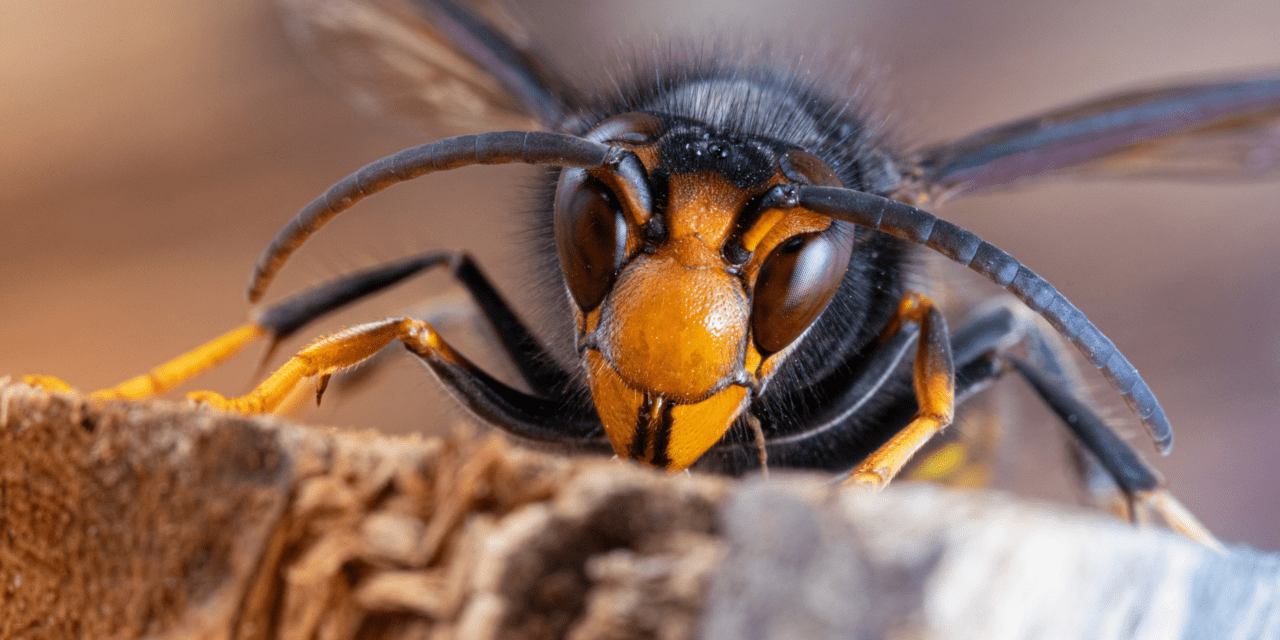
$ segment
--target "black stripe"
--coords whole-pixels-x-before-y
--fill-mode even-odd
[[[650,436],[650,424],[652,412],[652,398],[646,393],[638,412],[632,440],[630,446],[629,454],[632,459],[643,460],[647,442]]]
[[[664,401],[661,407],[660,421],[654,433],[654,458],[650,463],[656,467],[665,468],[669,466],[671,462],[668,449],[670,444],[670,437],[673,420],[672,410],[676,403]]]

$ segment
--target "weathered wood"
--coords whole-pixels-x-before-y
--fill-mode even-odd
[[[570,460],[511,448],[500,438],[457,437],[448,441],[385,437],[299,426],[271,418],[249,419],[163,402],[89,404],[79,397],[0,385],[0,600],[1,638],[402,638],[617,637],[618,629],[670,628],[670,637],[689,637],[719,551],[711,532],[729,483],[715,478],[676,478],[600,459]]]
[[[673,477],[614,461],[546,456],[507,446],[501,439],[463,436],[442,441],[323,430],[272,419],[244,419],[165,402],[87,404],[82,398],[0,383],[0,638],[575,638],[983,638],[1263,637],[1280,635],[1280,559],[1240,548],[1222,556],[1160,531],[1138,530],[1101,516],[1074,514],[983,493],[957,493],[927,486],[901,487],[876,495],[843,491],[821,478],[799,477],[742,483],[686,474]]]
[[[1001,495],[945,491],[929,485],[902,486],[880,495],[861,495],[805,481],[751,482],[736,491],[722,512],[729,550],[709,597],[705,618],[707,640],[751,637],[820,639],[824,638],[1055,639],[1280,638],[1280,557],[1241,548],[1222,554],[1163,530],[1141,530],[1103,516],[1023,503]]]

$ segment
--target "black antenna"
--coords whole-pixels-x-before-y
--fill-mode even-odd
[[[570,135],[546,132],[528,132],[510,131],[451,137],[406,149],[368,164],[332,186],[302,209],[279,231],[259,258],[248,283],[248,297],[251,302],[257,302],[288,257],[312,234],[334,217],[364,198],[388,187],[430,173],[468,166],[518,163],[565,167],[598,168],[610,160],[612,147]]]
[[[766,196],[763,206],[785,208],[798,207],[881,231],[910,242],[926,246],[983,275],[1011,293],[1044,318],[1063,336],[1075,345],[1121,395],[1147,428],[1161,454],[1169,454],[1173,439],[1171,425],[1153,393],[1136,369],[1097,327],[1046,280],[1016,260],[1009,254],[960,227],[913,206],[883,197],[850,189],[787,184],[775,186]]]

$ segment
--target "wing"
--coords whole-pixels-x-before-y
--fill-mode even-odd
[[[1032,181],[1065,177],[1179,178],[1184,179],[1256,180],[1280,178],[1280,73],[1274,71],[1263,75],[1129,92],[1104,97],[979,132],[964,139],[928,148],[916,154],[918,189],[934,200],[1019,186]]]
[[[490,0],[278,0],[287,32],[301,50],[318,63],[325,75],[336,76],[356,105],[366,110],[408,117],[444,128],[447,133],[469,133],[497,129],[557,129],[574,98],[568,86],[539,55],[519,23]]]

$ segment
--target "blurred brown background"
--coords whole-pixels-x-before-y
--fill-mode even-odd
[[[183,3],[125,0],[103,5],[59,0],[0,3],[0,374],[52,373],[86,389],[112,385],[237,324],[246,316],[243,281],[257,253],[283,221],[325,186],[371,159],[433,137],[429,132],[357,115],[292,52],[266,0]],[[954,203],[941,213],[1013,253],[1056,284],[1126,351],[1160,397],[1178,432],[1174,455],[1158,460],[1135,425],[1130,438],[1160,467],[1178,494],[1226,540],[1280,549],[1280,329],[1280,185],[1069,184]],[[902,129],[919,142],[946,138],[1110,89],[1172,77],[1280,66],[1280,2],[1273,0],[908,1],[806,2],[780,16],[774,2],[561,3],[529,1],[517,5],[558,61],[571,70],[597,67],[603,51],[653,46],[666,34],[761,34],[802,47],[862,48],[888,70],[888,100]],[[275,297],[357,267],[427,248],[469,248],[509,291],[519,290],[521,250],[513,243],[527,170],[478,168],[391,189],[335,222],[299,253],[270,291]],[[437,424],[443,393],[419,366],[401,358],[373,383],[347,395],[331,395],[309,421],[402,430]],[[452,290],[443,276],[431,276],[347,313],[317,331],[396,313],[418,300]],[[233,393],[245,389],[257,350],[197,384]],[[1033,495],[1055,495],[1026,463],[1011,484]],[[1024,451],[1057,454],[1052,434],[1017,434]],[[446,416],[461,415],[446,401]]]

